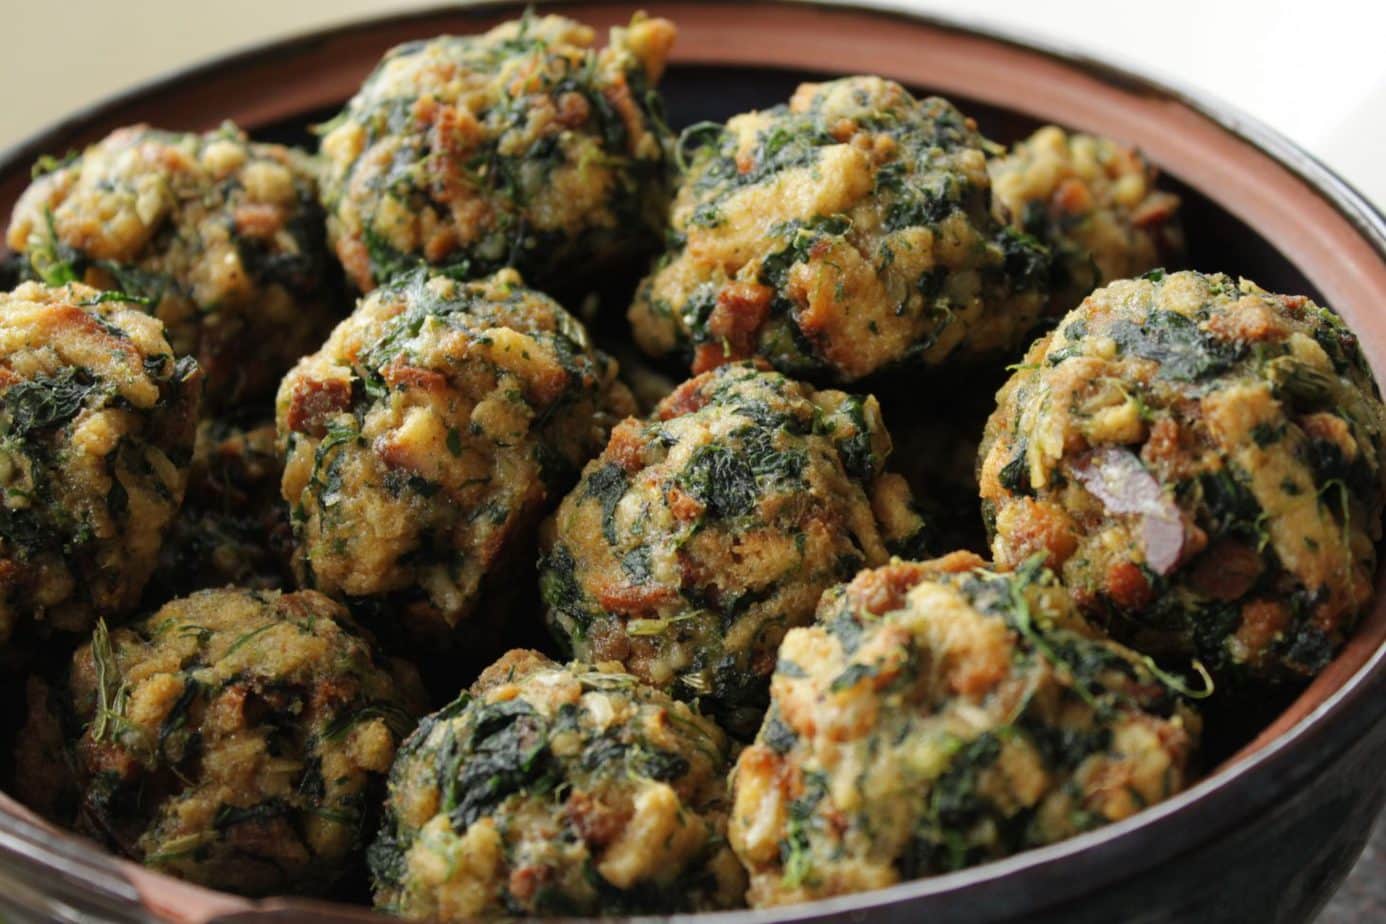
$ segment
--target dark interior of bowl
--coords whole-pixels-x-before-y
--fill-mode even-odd
[[[1263,236],[1213,200],[1167,176],[1160,184],[1180,195],[1188,239],[1188,264],[1193,268],[1245,276],[1273,291],[1305,294],[1323,300],[1302,271],[1278,253]],[[781,69],[685,65],[674,65],[662,84],[670,122],[675,129],[704,120],[723,120],[734,113],[772,105],[787,99],[800,81],[827,78],[830,74]],[[992,366],[963,371],[912,375],[906,389],[898,382],[883,382],[882,395],[886,422],[896,434],[919,414],[948,417],[959,429],[979,433],[1009,359],[1001,358]],[[1205,769],[1211,769],[1239,750],[1292,701],[1299,691],[1290,689],[1249,702],[1222,700],[1207,717]],[[975,118],[986,137],[1005,144],[1023,136],[1041,124],[1030,117],[953,94],[948,95],[964,111]],[[309,127],[334,115],[337,107],[331,105],[268,124],[242,126],[258,138],[313,148],[317,142]],[[634,271],[605,285],[599,295],[603,309],[597,327],[599,340],[626,338],[623,311],[639,275]],[[461,665],[453,655],[442,670],[435,669],[434,699],[445,700],[470,681],[472,673],[499,652],[489,649],[468,653],[470,664]],[[977,504],[953,499],[940,513],[960,541],[977,546],[981,532]],[[506,621],[516,628],[508,643],[550,648],[536,612]],[[364,879],[338,897],[348,901],[367,900]],[[931,87],[916,85],[912,89],[927,95]],[[165,128],[198,128],[203,126],[161,125]],[[7,701],[17,705],[23,696],[11,696]]]

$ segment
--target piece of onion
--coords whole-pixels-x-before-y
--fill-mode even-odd
[[[1103,447],[1088,454],[1072,471],[1081,484],[1112,513],[1142,516],[1141,535],[1147,565],[1159,575],[1168,574],[1178,562],[1184,541],[1184,526],[1179,508],[1164,493],[1159,483],[1131,451],[1118,447]]]

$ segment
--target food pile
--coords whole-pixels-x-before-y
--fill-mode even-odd
[[[1007,149],[951,104],[870,75],[802,85],[785,103],[672,132],[657,88],[677,32],[668,20],[638,16],[599,48],[593,29],[559,16],[529,16],[475,36],[442,36],[392,49],[309,152],[253,141],[232,125],[201,135],[130,126],[63,160],[43,159],[5,237],[24,279],[0,301],[0,652],[29,671],[9,788],[39,813],[153,869],[241,895],[366,896],[384,913],[427,920],[708,911],[812,901],[973,866],[1122,820],[1185,789],[1207,769],[1204,713],[1224,702],[1302,686],[1334,659],[1370,602],[1385,495],[1386,409],[1354,335],[1330,309],[1217,273],[1172,269],[1185,259],[1178,203],[1142,155],[1117,141],[1046,127]],[[977,400],[940,386],[990,378],[1001,390]],[[583,299],[625,285],[626,305]]]

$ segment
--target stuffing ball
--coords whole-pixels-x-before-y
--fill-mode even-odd
[[[1032,235],[1050,248],[1053,258],[1047,314],[1057,317],[1077,306],[1090,292],[1114,280],[1129,278],[1181,259],[1184,233],[1178,217],[1179,197],[1155,188],[1157,171],[1138,151],[1109,139],[1083,134],[1071,134],[1053,125],[1042,128],[988,165],[998,213],[1015,228]]]
[[[875,399],[815,389],[746,362],[721,366],[678,387],[647,420],[628,419],[616,428],[606,449],[587,469],[544,530],[541,587],[548,625],[562,648],[584,661],[618,661],[643,681],[686,699],[698,697],[735,733],[750,735],[759,720],[777,648],[786,629],[809,622],[821,592],[865,566],[885,564],[892,552],[916,550],[924,531],[903,478],[882,472],[891,444]]]
[[[160,551],[159,562],[146,593],[146,603],[156,606],[201,589],[230,585],[264,590],[292,587],[292,538],[287,507],[279,493],[283,466],[276,452],[276,430],[272,421],[244,427],[230,419],[205,419],[199,425],[189,473],[186,498]]]
[[[512,269],[470,284],[417,271],[376,290],[337,328],[319,352],[306,358],[284,379],[277,402],[277,426],[287,454],[281,493],[291,506],[299,581],[336,597],[369,598],[383,605],[383,614],[419,641],[443,641],[475,608],[484,585],[500,581],[506,565],[529,554],[534,527],[551,498],[556,500],[606,440],[611,421],[631,411],[630,393],[616,380],[616,363],[590,346],[584,327],[548,297],[526,287]]]
[[[207,377],[207,410],[233,409],[247,399],[267,396],[295,360],[318,344],[337,318],[313,166],[307,154],[277,145],[253,143],[230,124],[203,135],[166,132],[139,125],[118,130],[67,163],[40,162],[51,170],[34,181],[16,206],[7,237],[9,247],[27,257],[30,272],[53,285],[75,280],[136,297],[164,324],[175,353],[196,357]]]
[[[752,907],[785,904],[884,887],[903,880],[945,872],[1049,843],[1124,818],[1177,792],[1187,781],[1201,720],[1135,653],[1100,637],[1080,619],[1062,588],[1036,563],[1013,573],[994,573],[968,552],[929,563],[892,562],[825,593],[814,625],[787,633],[772,683],[772,705],[755,743],[742,752],[734,771],[730,843],[750,873]]]
[[[1269,294],[1248,281],[1184,272],[1113,283],[1091,296],[1030,350],[1023,365],[1001,392],[982,444],[980,480],[997,565],[1013,567],[1040,553],[1059,571],[1082,609],[1119,638],[1146,652],[1195,655],[1216,674],[1270,680],[1310,676],[1329,662],[1371,598],[1383,499],[1382,452],[1386,413],[1356,339],[1336,315],[1303,297]]]
[[[736,116],[723,126],[706,123],[688,130],[680,141],[680,159],[691,158],[672,211],[671,246],[642,284],[629,313],[637,343],[651,355],[683,354],[698,373],[727,360],[761,355],[784,373],[818,380],[855,381],[891,365],[940,363],[952,357],[975,357],[1018,346],[1040,315],[1049,268],[1047,251],[994,219],[985,154],[993,148],[954,106],[937,97],[918,101],[899,85],[876,77],[850,77],[822,84],[802,84],[788,105]]]
[[[386,55],[344,111],[325,127],[320,147],[324,162],[323,194],[331,243],[352,282],[364,292],[422,262],[470,278],[512,265],[542,286],[564,283],[648,253],[648,240],[662,234],[668,197],[667,134],[656,86],[676,33],[671,22],[637,16],[627,28],[613,28],[607,47],[595,51],[593,29],[560,16],[524,17],[475,36],[445,36],[398,46]]]
[[[192,359],[176,359],[160,322],[123,298],[76,283],[52,288],[30,282],[0,296],[0,602],[0,643],[23,624],[39,631],[87,632],[99,616],[122,614],[136,605],[155,565],[165,533],[183,499],[198,410],[202,374]]]
[[[728,742],[710,720],[611,666],[559,665],[532,651],[515,650],[486,670],[469,692],[423,722],[402,747],[391,773],[385,825],[369,853],[378,907],[405,917],[441,921],[470,921],[479,917],[667,913],[739,907],[745,890],[745,875],[726,843]]]
[[[120,853],[157,870],[214,888],[252,895],[286,892],[322,893],[360,863],[363,831],[373,830],[377,802],[397,746],[423,709],[414,669],[384,661],[340,605],[313,591],[285,594],[238,589],[209,590],[172,602],[144,620],[108,632],[104,622],[73,658],[67,682],[48,695],[31,684],[30,725],[20,739],[17,757],[19,793],[31,804],[57,816]],[[65,769],[70,767],[72,792],[63,793]]]

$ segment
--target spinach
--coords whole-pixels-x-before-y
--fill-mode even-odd
[[[758,280],[780,291],[784,289],[789,270],[797,263],[807,261],[812,245],[826,237],[838,237],[844,235],[851,227],[851,220],[845,215],[816,216],[808,221],[795,220],[773,227],[770,233],[788,238],[788,243],[780,250],[765,256],[761,262]]]
[[[726,447],[714,444],[703,447],[696,451],[680,478],[685,489],[704,506],[707,514],[717,519],[730,519],[754,513],[759,495],[755,473],[746,459]]]
[[[1331,661],[1336,651],[1336,646],[1332,638],[1314,625],[1304,625],[1292,636],[1292,640],[1284,656],[1285,661],[1308,675],[1316,674]]]
[[[874,677],[878,670],[878,666],[861,663],[852,663],[834,678],[829,687],[830,692],[839,692],[852,688],[865,679]]]
[[[784,870],[783,883],[791,888],[813,880],[814,874],[810,833],[818,820],[815,810],[826,794],[827,780],[821,772],[806,771],[803,775],[804,793],[789,804],[784,838],[780,843],[780,858]]]
[[[674,160],[680,173],[687,173],[690,168],[690,154],[696,156],[709,147],[715,147],[720,145],[726,133],[725,127],[719,123],[708,121],[702,121],[689,126],[683,130],[673,148]]]
[[[100,291],[99,293],[77,304],[82,307],[91,307],[111,302],[125,302],[145,306],[150,306],[151,302],[150,298],[117,290]],[[155,357],[160,360],[164,357]]]
[[[30,174],[31,180],[37,179],[43,176],[65,168],[77,161],[80,156],[80,152],[71,148],[62,158],[47,154],[40,155],[31,167]]]
[[[1111,728],[1098,723],[1090,727],[1066,726],[1056,726],[1026,714],[1020,721],[1020,726],[1041,755],[1048,768],[1061,768],[1070,771],[1076,768],[1090,755],[1107,751],[1111,744]]]
[[[640,586],[652,580],[652,561],[650,549],[646,546],[640,546],[625,554],[621,559],[622,570],[632,583]]]
[[[276,247],[273,242],[258,238],[236,236],[235,243],[242,263],[249,275],[262,285],[278,284],[292,292],[310,292],[319,287],[321,280],[331,278],[326,257],[327,249],[324,215],[314,196],[306,189],[300,189],[297,204],[283,230],[297,245],[292,249]]]
[[[70,366],[51,376],[41,375],[15,385],[5,392],[2,400],[5,414],[5,423],[2,432],[27,441],[34,432],[66,424],[80,412],[89,396],[104,387],[84,371]]]
[[[483,706],[479,711],[468,743],[466,759],[460,763],[447,788],[450,822],[455,830],[464,831],[511,795],[522,792],[545,793],[559,783],[558,770],[549,751],[547,722],[523,699]]]
[[[398,738],[402,738],[414,727],[414,719],[408,712],[392,703],[382,701],[368,703],[358,709],[343,712],[337,715],[320,734],[323,741],[334,741],[343,738],[354,727],[363,722],[378,718],[384,720],[391,731]]]
[[[580,637],[584,634],[588,618],[583,602],[583,593],[575,575],[576,564],[569,549],[560,542],[541,562],[539,586],[541,598],[547,610],[551,626],[559,614],[573,620],[572,632]],[[566,632],[557,630],[552,633],[560,645],[567,649],[571,647]],[[565,650],[565,654],[571,654],[571,650]]]
[[[163,299],[167,291],[174,286],[172,278],[168,275],[111,260],[96,260],[93,264],[110,274],[115,280],[123,299],[147,306],[157,306]]]
[[[773,750],[777,753],[783,755],[787,753],[794,747],[798,740],[798,735],[776,715],[772,714],[767,719],[761,734],[762,740]]]
[[[294,811],[288,803],[278,799],[270,799],[264,802],[248,806],[221,805],[213,820],[214,827],[220,831],[243,824],[259,824],[289,815]]]
[[[1017,443],[1014,455],[1000,470],[998,474],[998,479],[1001,485],[1009,491],[1015,494],[1025,495],[1033,493],[1028,462],[1028,442],[1023,439]]]
[[[202,693],[202,684],[185,674],[183,690],[160,724],[157,741],[157,753],[167,758],[166,749],[169,739],[188,726],[189,714],[192,706]],[[196,736],[200,733],[194,730],[192,734]]]
[[[808,675],[804,668],[796,662],[785,658],[781,656],[778,659],[774,668],[775,672],[784,676],[796,679],[802,679],[807,677]]]
[[[614,463],[608,463],[592,473],[586,480],[585,497],[596,499],[600,503],[602,511],[602,530],[603,536],[609,545],[615,545],[618,540],[614,517],[616,509],[629,487],[629,476],[622,467]]]
[[[851,396],[838,411],[847,415],[852,424],[851,435],[834,440],[845,470],[853,478],[865,483],[870,481],[880,468],[880,460],[873,451],[871,433],[866,421],[864,400],[858,396]]]
[[[946,771],[935,783],[930,793],[929,808],[930,814],[943,827],[967,827],[984,810],[984,804],[978,793],[978,775],[994,764],[1001,754],[1001,740],[995,732],[987,732],[960,747],[953,756]]]
[[[30,243],[28,250],[28,260],[33,272],[42,282],[51,287],[59,287],[78,281],[81,277],[80,267],[84,261],[83,255],[64,241],[57,233],[52,213],[45,207],[44,214],[48,234]]]
[[[598,770],[607,765],[624,763],[627,745],[612,733],[594,738],[584,749],[579,763],[583,770],[590,772]]]
[[[393,825],[385,824],[376,838],[366,849],[366,859],[368,868],[377,889],[397,886],[406,872],[406,858],[407,844],[400,839],[399,834]]]
[[[424,263],[419,257],[398,250],[368,223],[364,223],[362,230],[362,236],[369,260],[372,277],[379,284],[391,281],[421,267]]]
[[[23,553],[32,554],[54,545],[54,537],[37,513],[31,508],[14,508],[0,503],[0,536]]]
[[[741,442],[738,455],[744,459],[755,477],[780,485],[794,484],[800,479],[808,461],[805,452],[797,449],[782,449],[775,445],[774,434],[771,430],[759,426],[743,429],[732,435]]]
[[[905,186],[900,187],[901,196],[891,203],[887,210],[884,226],[885,232],[893,232],[912,227],[935,227],[959,208],[960,198],[954,192],[952,179],[948,178],[941,189],[926,189],[918,190]],[[899,164],[892,164],[881,170],[882,175]]]
[[[1203,501],[1202,505],[1209,533],[1212,537],[1232,536],[1256,543],[1258,548],[1263,547],[1268,538],[1264,526],[1264,513],[1254,494],[1227,467],[1200,475],[1198,482]]]
[[[313,472],[307,489],[316,493],[322,506],[327,507],[336,501],[333,497],[340,488],[341,476],[340,466],[346,454],[332,451],[338,448],[359,439],[359,432],[354,425],[332,425],[327,431],[315,451]]]
[[[1003,255],[1005,271],[1012,287],[1020,291],[1042,291],[1048,287],[1051,271],[1051,261],[1048,249],[1036,238],[1008,227],[1003,229],[997,240]]]
[[[836,639],[846,653],[850,654],[856,651],[860,645],[864,634],[864,629],[861,623],[852,615],[851,608],[847,606],[843,606],[838,615],[826,622],[825,627],[828,633]]]
[[[1245,348],[1242,344],[1229,344],[1201,330],[1195,321],[1175,312],[1153,309],[1142,324],[1138,324],[1128,319],[1121,319],[1111,325],[1109,333],[1123,352],[1159,363],[1158,377],[1178,381],[1193,382],[1225,371],[1244,354]]]
[[[690,762],[679,754],[658,749],[642,750],[636,762],[638,772],[644,776],[657,781],[664,782],[675,780],[687,774],[690,769]]]
[[[1279,442],[1285,432],[1285,425],[1274,425],[1264,422],[1259,422],[1252,427],[1250,434],[1254,443],[1259,447],[1264,448]]]

